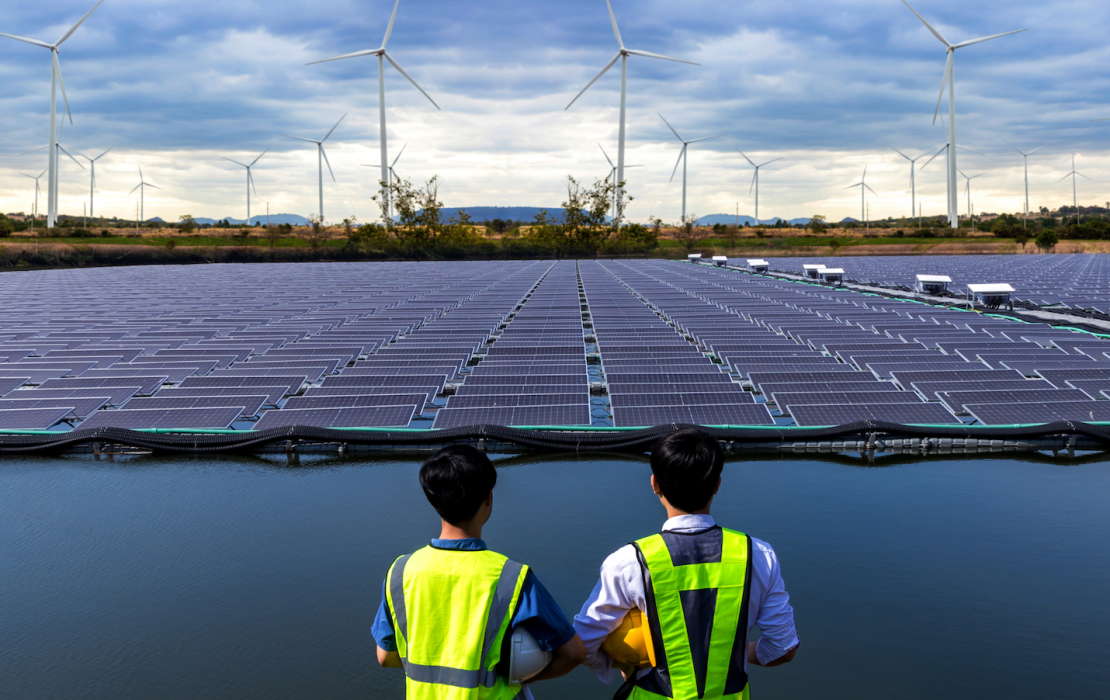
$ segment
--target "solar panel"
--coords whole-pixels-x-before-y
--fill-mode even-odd
[[[913,382],[911,387],[928,400],[933,401],[937,400],[937,392],[946,391],[961,391],[982,390],[986,391],[1011,390],[1046,390],[1055,388],[1051,383],[1041,380],[1015,379],[1010,380],[965,382],[953,381],[939,381]]]
[[[284,387],[251,386],[249,387],[196,388],[169,387],[161,389],[152,396],[154,398],[207,397],[215,398],[245,396],[261,396],[265,398],[264,405],[274,405],[286,395],[288,388]]]
[[[1106,379],[1082,380],[1068,380],[1058,388],[1074,388],[1084,392],[1089,397],[1093,399],[1109,398],[1100,392],[1104,390],[1110,390],[1110,378]]]
[[[863,420],[872,420],[906,424],[960,424],[959,420],[938,403],[887,403],[864,405],[842,404],[824,404],[794,405],[790,407],[791,415],[798,426],[837,426]]]
[[[590,407],[586,403],[574,405],[478,408],[442,408],[437,413],[433,428],[442,429],[484,424],[514,426],[587,426],[591,424]]]
[[[23,389],[5,394],[2,399],[36,399],[41,398],[55,401],[54,405],[59,406],[71,405],[67,403],[62,403],[58,400],[65,398],[83,399],[92,398],[104,398],[109,405],[120,405],[139,391],[139,387],[101,387],[97,388],[77,389],[47,389],[41,388]]]
[[[981,404],[1006,403],[1021,404],[1037,404],[1053,401],[1082,401],[1091,400],[1088,395],[1077,389],[1032,389],[1030,390],[1001,390],[945,391],[936,393],[940,400],[951,410],[958,413],[964,412],[963,406],[968,403]]]
[[[771,372],[753,373],[748,377],[754,387],[759,387],[766,383],[793,383],[800,382],[813,383],[817,382],[834,383],[857,383],[872,377],[871,375],[856,371],[852,371],[851,367],[844,365],[843,370],[835,371],[824,370],[817,372],[806,371],[802,372]]]
[[[74,409],[71,405],[61,407],[37,408],[24,408],[0,410],[0,430],[47,430],[61,422],[71,415]]]
[[[509,384],[493,384],[481,385],[465,383],[455,389],[455,396],[495,395],[528,394],[580,394],[588,397],[588,385],[584,382],[569,384],[533,384],[529,383]]]
[[[947,381],[993,381],[1011,379],[1021,379],[1022,375],[1016,371],[1006,370],[976,369],[974,365],[968,363],[968,368],[956,366],[940,371],[918,371],[895,369],[891,374],[895,381],[907,390],[914,382]]]
[[[296,394],[307,379],[306,375],[294,376],[247,376],[227,375],[222,376],[190,377],[181,382],[180,387],[185,388],[237,388],[283,386],[287,394]]]
[[[755,402],[753,396],[747,392],[738,390],[734,391],[656,393],[628,394],[619,393],[611,396],[610,403],[613,407],[662,406],[703,405],[728,405],[751,404]]]
[[[114,361],[130,361],[142,354],[143,350],[139,348],[130,349],[116,348],[107,349],[94,347],[89,348],[60,350],[50,350],[42,356],[53,360],[57,358],[69,358],[80,359],[88,357],[112,357],[119,358]]]
[[[30,379],[26,377],[4,377],[0,379],[0,396],[5,396],[23,385]]]
[[[410,422],[417,407],[412,405],[400,406],[372,406],[337,408],[285,409],[265,411],[252,430],[264,430],[274,428],[296,426],[337,428],[407,427]]]
[[[339,408],[377,406],[400,406],[412,404],[420,411],[428,402],[428,395],[423,393],[415,394],[406,394],[352,395],[325,395],[301,396],[293,397],[287,400],[281,410],[296,409]]]
[[[760,388],[763,395],[770,401],[775,402],[779,393],[790,392],[794,393],[805,392],[881,392],[885,393],[901,391],[893,383],[876,380],[870,375],[861,374],[862,381],[837,383],[838,382],[797,382],[763,383]]]
[[[89,378],[80,377],[76,378],[69,378],[51,379],[41,384],[40,389],[79,389],[113,387],[124,388],[138,385],[139,389],[135,393],[141,395],[151,395],[164,381],[165,377],[107,377]]]
[[[659,383],[653,382],[618,382],[608,381],[607,390],[610,396],[640,394],[714,393],[735,391],[739,392],[743,391],[742,387],[735,382],[723,383],[718,381],[710,382],[700,382],[696,381]]]
[[[447,402],[447,408],[479,408],[539,406],[587,404],[590,400],[587,393],[570,393],[566,394],[496,394],[451,396]]]
[[[312,387],[305,390],[303,396],[368,396],[391,395],[422,395],[426,397],[425,403],[432,401],[440,391],[442,387],[427,386],[423,387],[417,386],[403,386],[371,387],[359,386],[347,387],[339,386],[337,387]]]
[[[221,407],[219,408],[197,408],[130,410],[123,409],[98,411],[80,424],[78,429],[111,427],[136,430],[143,429],[176,429],[180,430],[199,429],[229,429],[241,412],[241,407]]]
[[[28,383],[35,384],[40,384],[51,379],[62,377],[67,374],[67,370],[63,369],[50,370],[6,369],[0,369],[0,378],[4,378],[25,379]]]
[[[576,383],[586,385],[588,381],[586,373],[572,375],[560,374],[549,375],[531,374],[525,372],[517,375],[480,375],[476,374],[466,378],[464,385],[478,386],[527,384],[532,385],[565,384],[572,384]]]
[[[269,400],[267,396],[251,396],[247,395],[231,396],[163,396],[147,398],[133,398],[121,407],[122,410],[197,408],[238,407],[242,409],[241,417],[249,417],[257,415],[263,404]]]
[[[829,391],[810,391],[800,392],[780,391],[773,394],[773,399],[777,407],[787,413],[786,407],[793,405],[820,404],[834,401],[838,404],[867,405],[893,403],[919,403],[923,400],[915,392],[901,391],[842,391],[836,389]]]
[[[965,409],[983,425],[1037,424],[1058,421],[1101,422],[1110,421],[1110,401],[1083,400],[1079,401],[1044,402],[1037,404],[987,403],[964,404]]]
[[[895,372],[904,372],[908,370],[917,372],[926,371],[963,371],[967,369],[990,369],[980,362],[970,363],[958,357],[945,361],[934,361],[926,362],[909,360],[904,362],[870,363],[866,368],[878,378],[888,378],[893,376]]]
[[[305,375],[306,382],[317,382],[322,379],[325,367],[298,367],[292,368],[284,367],[268,368],[251,366],[251,362],[240,365],[233,365],[227,368],[215,370],[207,376],[211,377],[246,376],[259,376],[263,377],[270,376],[280,377],[289,375],[290,371]]]
[[[1071,380],[1089,380],[1106,379],[1110,380],[1110,367],[1105,368],[1063,369],[1050,369],[1038,370],[1037,374],[1057,386],[1061,386]]]
[[[764,406],[755,404],[741,405],[677,406],[647,407],[613,407],[613,418],[615,427],[651,427],[675,423],[682,423],[698,425],[773,425],[774,421]]]
[[[0,399],[0,410],[18,410],[44,408],[53,408],[66,407],[71,409],[73,415],[79,418],[84,418],[109,403],[107,397],[91,398],[59,397],[51,398],[9,398]]]
[[[610,384],[654,384],[658,385],[673,384],[703,384],[732,385],[736,383],[727,373],[716,371],[718,372],[688,373],[649,373],[639,372],[635,373],[613,372],[606,372],[606,381]]]
[[[1056,361],[1049,361],[1037,359],[1028,361],[1019,358],[1000,361],[998,366],[1017,371],[1028,377],[1038,376],[1042,370],[1046,371],[1051,370],[1084,369],[1097,365],[1094,361],[1087,359]]]

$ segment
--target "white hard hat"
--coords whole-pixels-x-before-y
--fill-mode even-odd
[[[552,652],[541,649],[535,638],[523,627],[517,627],[511,631],[511,652],[509,678],[510,682],[523,682],[533,677],[546,668],[553,658]]]

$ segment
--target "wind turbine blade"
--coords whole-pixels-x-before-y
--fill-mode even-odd
[[[960,171],[957,167],[957,173],[958,171],[959,175],[964,177],[967,178],[966,174],[963,173],[961,169]]]
[[[232,162],[242,167],[249,167],[247,165],[237,161],[225,157],[221,157],[221,158],[230,162]]]
[[[67,97],[59,61],[57,52],[52,51],[52,59],[57,75],[63,98],[66,108],[66,112],[72,125],[73,121]]]
[[[674,177],[677,171],[677,167],[681,162],[684,155],[686,151],[686,146],[685,143],[680,151],[678,159],[676,162],[670,181],[673,182]]]
[[[618,42],[618,44],[622,49],[624,46],[613,11],[609,0],[606,0],[609,13],[615,37]]]
[[[983,154],[964,147],[962,146],[957,146],[958,150],[964,151],[978,155],[985,155]]]
[[[1025,153],[1018,149],[1007,141],[1004,140],[1004,143],[1011,146],[1013,149],[1024,156],[1025,156],[1029,155]]]
[[[931,157],[929,159],[921,168],[923,169],[943,152],[944,152],[946,147],[942,147]]]
[[[436,102],[420,87],[412,77],[407,74],[404,70],[388,53],[383,51],[383,54],[390,64],[407,79],[439,110],[441,109]]]
[[[398,9],[399,4],[399,0],[396,0],[383,40],[382,45],[382,49],[384,49],[391,35]]]
[[[900,151],[892,146],[889,146],[904,158],[913,162],[910,158]]]
[[[331,129],[320,142],[321,143],[327,140],[339,125],[345,118],[348,114],[344,114],[341,118]]]
[[[49,146],[45,146],[34,149],[34,150],[19,154],[22,156],[37,152],[49,148]]]
[[[98,160],[115,148],[116,147],[111,147],[93,159],[90,159],[94,162]]]
[[[1042,146],[1037,148],[1036,148],[1031,151],[1027,154],[1024,155],[1030,155],[1045,147],[1046,146]]]
[[[46,48],[53,48],[48,44],[39,40],[4,33],[0,33],[0,36],[6,37]]]
[[[148,183],[143,183],[145,187],[150,187],[154,189],[161,189],[161,188],[155,185]]]
[[[865,165],[865,170],[864,168],[863,174],[861,178],[861,183],[864,183],[865,181],[868,165]]]
[[[326,151],[320,143],[319,147],[325,163],[326,163],[334,183],[336,180],[332,168],[326,154]]]
[[[866,187],[866,189],[877,195],[877,194],[869,185],[863,184],[864,187]]]
[[[293,139],[299,140],[316,144],[319,144],[320,142],[315,140],[299,137],[281,134],[280,136]]]
[[[948,52],[946,62],[946,64],[942,80],[942,86],[938,98],[937,106],[935,110],[933,123],[935,123],[939,115],[939,111],[942,100],[949,83],[949,79],[952,70],[953,56],[953,52]],[[947,131],[945,126],[946,137],[947,139]]]
[[[1061,182],[1072,176],[1072,173],[1069,173],[1059,180],[1057,181],[1060,182]]]
[[[271,149],[267,148],[264,152],[257,157],[250,165],[251,166],[244,166],[247,167],[252,167]]]
[[[1026,31],[1028,29],[1022,29],[979,38],[970,40],[957,44],[952,48],[961,48],[1001,37]]]
[[[945,120],[943,115],[941,115],[940,118],[942,124],[942,128],[945,134],[946,144],[948,140],[948,133]],[[934,125],[935,123],[935,117],[934,119]]]
[[[568,110],[574,103],[583,94],[600,78],[613,67],[617,60],[621,58],[621,54],[619,52],[615,57],[608,62],[601,70],[571,101],[567,106],[564,111]]]
[[[1083,177],[1086,179],[1091,180],[1089,177],[1081,173],[1076,172],[1076,175],[1080,175],[1078,176]]]
[[[661,114],[657,113],[664,122],[680,142],[686,143],[685,141]]]
[[[936,38],[949,47],[953,45],[946,39],[929,23],[905,0],[903,0],[904,4],[911,10]]]
[[[40,178],[48,172],[48,169],[45,169],[38,177]]]
[[[678,62],[691,65],[699,66],[702,64],[684,60],[644,51],[638,50],[625,49],[625,52],[635,55]]]
[[[145,180],[141,169],[141,165],[138,166],[138,167],[140,174],[140,178],[141,182],[144,182]]]
[[[855,184],[847,187],[844,189],[853,189],[854,187],[861,186],[862,183],[857,183]]]
[[[611,167],[615,167],[615,166],[612,161],[608,156],[604,149],[601,145],[602,144],[598,143],[599,147],[601,150],[604,156]]]
[[[722,137],[725,135],[715,135],[717,136],[705,137],[701,138],[692,140],[685,143],[690,144]]]
[[[31,179],[38,179],[33,176],[22,173],[18,173],[21,175],[25,177],[27,177]]]
[[[749,190],[749,195],[751,195],[755,185],[758,175],[758,168],[753,174],[753,178],[750,185]]]
[[[776,162],[785,158],[786,157],[779,157],[769,161],[768,161],[764,163],[759,166],[761,168],[772,163]]]
[[[1091,120],[1093,122],[1110,121],[1110,118],[1101,118],[1097,119]],[[9,35],[2,35],[5,36],[11,36]]]
[[[394,165],[396,165],[404,151],[407,147],[407,143],[405,143],[400,150],[394,160],[390,166],[391,170]]]
[[[59,46],[69,38],[81,25],[105,0],[99,0],[95,6],[91,9],[67,32],[54,45]]]
[[[381,50],[379,49],[375,49],[373,50],[365,50],[315,61],[304,64],[307,65],[314,65],[327,62],[352,58],[376,54]]]
[[[143,183],[141,183],[134,188],[128,193],[129,195],[133,193],[138,189],[143,186]]]
[[[251,171],[248,168],[247,172],[248,176],[248,180],[255,194],[257,194],[257,190],[255,185]]]
[[[758,169],[759,166],[755,166],[757,165],[749,159],[746,155],[737,148],[737,152],[743,157],[754,167]]]
[[[85,168],[81,165],[79,161],[78,162],[71,153],[59,144],[58,149],[64,153],[75,163],[79,165],[83,169]]]

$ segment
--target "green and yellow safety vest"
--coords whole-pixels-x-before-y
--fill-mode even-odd
[[[634,542],[642,566],[650,573],[650,580],[645,580],[648,623],[656,655],[656,666],[636,682],[630,696],[633,700],[664,698],[676,700],[748,700],[748,683],[744,664],[747,653],[748,621],[751,569],[751,538],[742,533],[715,527],[693,533],[665,532]]]
[[[501,656],[502,644],[517,606],[528,568],[494,552],[437,549],[429,546],[397,559],[388,572],[386,595],[396,635],[397,648],[406,674],[407,699],[412,700],[509,700],[523,695],[520,683],[511,683],[495,671]]]

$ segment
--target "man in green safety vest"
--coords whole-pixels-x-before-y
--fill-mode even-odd
[[[508,680],[512,630],[523,627],[543,650],[552,652],[553,659],[543,670],[528,679],[529,683],[563,676],[583,661],[586,650],[563,613],[529,567],[488,550],[481,538],[483,527],[490,517],[497,472],[484,453],[470,446],[450,446],[426,461],[420,471],[420,482],[426,496],[441,518],[441,534],[428,546],[394,561],[383,585],[383,599],[372,628],[379,663],[385,667],[399,667],[405,670],[407,695],[410,700],[506,700],[532,697],[526,685]]]
[[[748,699],[747,665],[776,666],[792,661],[799,644],[791,608],[775,553],[768,544],[717,525],[709,513],[713,498],[720,486],[724,460],[718,441],[696,430],[681,430],[665,436],[654,446],[651,457],[651,486],[669,516],[661,532],[625,546],[607,558],[601,568],[600,580],[575,619],[575,628],[586,646],[586,663],[604,683],[610,680],[612,662],[601,647],[609,635],[619,628],[629,611],[637,607],[645,619],[654,666],[627,672],[617,698],[650,699]],[[748,642],[750,628],[758,626],[763,634],[758,642]]]

